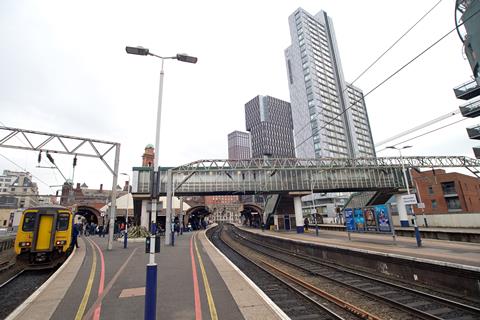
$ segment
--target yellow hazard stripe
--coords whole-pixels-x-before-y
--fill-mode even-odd
[[[217,312],[216,309],[212,294],[210,288],[206,272],[203,263],[202,259],[199,252],[196,240],[196,237],[194,237],[195,248],[199,262],[200,267],[202,274],[203,279],[209,307],[210,311],[211,319],[214,320],[218,320]]]
[[[76,314],[75,319],[76,320],[81,320],[84,314],[88,301],[91,291],[95,275],[96,269],[96,259],[97,261],[96,251],[91,242],[91,240],[88,240],[89,243],[93,253],[93,258],[91,271],[89,277],[85,291],[81,302]]]

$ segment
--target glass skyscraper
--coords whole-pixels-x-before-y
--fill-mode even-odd
[[[375,153],[371,131],[362,91],[352,85],[345,82],[332,21],[323,10],[313,16],[300,7],[289,17],[289,21],[292,44],[285,51],[295,139],[296,154],[298,158],[345,157],[375,157]]]
[[[251,133],[252,158],[261,158],[265,157],[274,158],[295,158],[295,153],[293,135],[293,129],[291,108],[290,103],[270,96],[263,96],[259,95],[254,98],[245,104],[245,110],[246,130]]]
[[[251,151],[250,132],[235,131],[228,134],[228,159],[232,160],[251,159]]]

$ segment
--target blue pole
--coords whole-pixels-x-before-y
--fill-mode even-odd
[[[413,213],[414,230],[415,234],[416,242],[418,247],[421,247],[422,243],[421,237],[418,226],[416,220],[416,216],[414,212]]]
[[[124,248],[127,248],[127,239],[128,235],[127,237],[127,232],[125,232],[124,235]]]
[[[156,293],[157,285],[157,264],[148,264],[146,272],[146,284],[145,301],[145,305],[144,320],[156,320]]]

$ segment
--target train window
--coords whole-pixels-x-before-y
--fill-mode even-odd
[[[57,218],[57,225],[56,229],[59,231],[64,231],[68,229],[69,225],[69,214],[59,214]]]
[[[25,213],[23,223],[22,230],[25,231],[33,231],[34,229],[36,218],[37,215],[36,212],[28,212],[30,213]]]

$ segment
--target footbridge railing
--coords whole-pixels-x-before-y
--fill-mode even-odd
[[[477,176],[480,160],[465,157],[445,156],[431,156],[423,157],[346,158],[298,159],[294,158],[274,159],[222,160],[200,160],[173,168],[159,168],[160,189],[159,195],[166,195],[168,171],[171,173],[171,186],[175,195],[253,194],[267,194],[271,193],[282,194],[294,192],[320,192],[397,190],[406,188],[403,177],[402,168],[430,168],[465,167]]]

